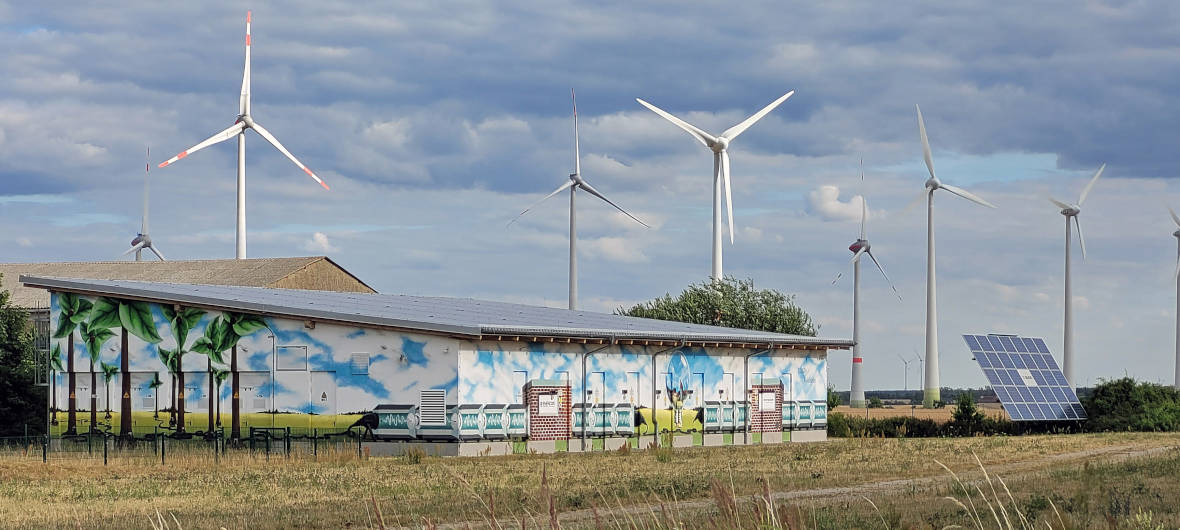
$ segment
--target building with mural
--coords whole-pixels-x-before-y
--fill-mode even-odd
[[[68,435],[98,429],[135,436],[162,432],[174,436],[246,436],[250,429],[282,428],[321,435],[352,433],[381,440],[428,441],[496,448],[527,447],[541,450],[615,447],[660,433],[681,445],[818,440],[825,434],[828,350],[849,348],[852,341],[761,332],[468,299],[229,286],[23,276],[21,283],[51,292],[53,433]]]

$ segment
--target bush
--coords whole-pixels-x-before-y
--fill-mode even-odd
[[[1180,431],[1180,391],[1168,386],[1145,382],[1137,382],[1127,377],[1111,381],[1102,380],[1082,402],[1088,416],[1085,426],[1088,431]]]
[[[878,397],[874,396],[874,397],[869,398],[867,406],[869,408],[884,408],[884,404],[882,400]]]
[[[834,387],[829,386],[827,394],[827,409],[830,411],[836,409],[841,403],[840,395],[836,392]]]

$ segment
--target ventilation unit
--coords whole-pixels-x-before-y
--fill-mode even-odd
[[[423,426],[445,426],[448,424],[446,414],[446,390],[421,390],[420,395],[419,418],[419,424]]]
[[[351,371],[352,375],[368,375],[370,363],[370,355],[367,353],[353,353],[351,356]]]

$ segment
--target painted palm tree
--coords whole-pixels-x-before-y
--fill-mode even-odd
[[[216,425],[219,429],[221,426],[220,406],[221,398],[221,390],[223,384],[230,374],[230,371],[222,368],[215,368],[212,375],[216,385],[216,392],[217,396],[216,403]]]
[[[159,399],[159,388],[163,385],[163,381],[159,377],[158,372],[153,372],[152,379],[148,383],[148,387],[152,390],[155,402],[154,406],[153,419],[158,420],[159,418],[159,409],[158,405]]]
[[[100,368],[104,382],[106,401],[105,399],[106,407],[104,419],[110,420],[112,416],[111,411],[111,403],[110,396],[111,382],[119,372],[119,366],[100,361]]]
[[[89,371],[91,379],[90,388],[90,429],[94,429],[97,424],[97,396],[96,392],[97,382],[97,373],[95,369],[95,361],[101,361],[101,349],[114,334],[111,330],[105,327],[93,325],[91,321],[82,321],[78,327],[80,336],[86,346],[90,367]]]
[[[205,311],[193,308],[162,305],[162,311],[165,317],[169,322],[177,347],[173,350],[159,348],[161,359],[174,377],[176,426],[176,433],[185,433],[184,418],[184,386],[183,355],[188,352],[187,345],[188,335],[206,313]]]
[[[55,343],[52,348],[50,357],[50,361],[52,388],[52,402],[51,406],[52,412],[52,418],[51,422],[54,426],[58,424],[57,416],[58,406],[56,399],[57,395],[57,375],[64,370],[61,359],[62,355],[61,349],[59,344]]]
[[[53,335],[53,339],[60,339],[67,338],[67,361],[66,370],[68,381],[68,411],[66,435],[77,435],[76,400],[76,376],[74,362],[74,332],[77,328],[87,317],[92,307],[92,302],[71,293],[58,293],[56,297],[59,305],[58,324]]]
[[[233,375],[231,401],[231,438],[236,439],[240,437],[240,421],[238,392],[239,388],[237,357],[237,344],[242,338],[268,326],[260,316],[237,313],[228,313],[214,319],[205,329],[205,334],[194,343],[193,351],[204,354],[207,358],[207,366],[210,386],[209,399],[210,418],[208,428],[212,433],[216,425],[212,414],[215,408],[214,400],[219,398],[219,392],[215,387],[215,378],[214,363],[221,365],[225,364],[223,355],[227,351],[231,351],[230,368],[229,373]]]
[[[169,423],[170,427],[175,427],[176,423],[177,408],[176,401],[176,394],[175,390],[177,381],[176,356],[173,350],[160,347],[158,353],[160,360],[169,374],[171,379],[171,389],[169,397]]]
[[[120,435],[127,437],[132,436],[132,420],[131,387],[128,344],[128,332],[147,342],[155,344],[162,341],[156,329],[149,304],[144,302],[106,298],[99,298],[93,305],[90,318],[91,326],[101,326],[109,329],[120,328],[120,360],[118,368],[121,383],[120,396]]]

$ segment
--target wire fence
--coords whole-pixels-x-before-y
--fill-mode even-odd
[[[285,427],[248,427],[237,440],[229,438],[224,430],[196,434],[157,429],[149,432],[136,431],[133,435],[125,436],[102,430],[93,430],[77,434],[47,436],[40,434],[0,437],[0,459],[39,460],[43,462],[77,460],[101,461],[105,465],[115,461],[149,461],[163,465],[180,460],[191,463],[194,458],[218,463],[222,458],[285,459],[318,459],[322,456],[334,458],[350,457],[367,458],[365,442],[371,440],[363,430],[331,431]]]

